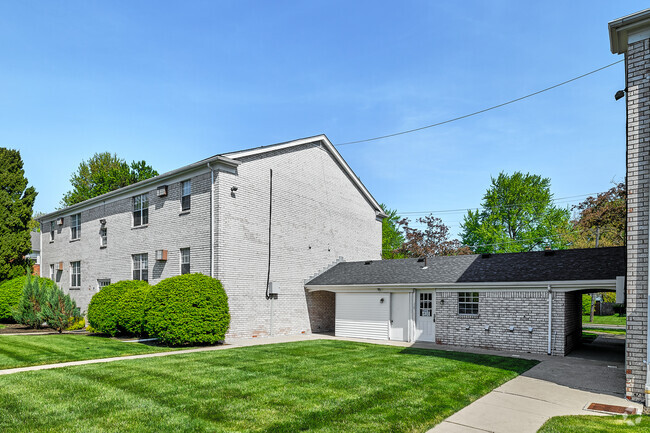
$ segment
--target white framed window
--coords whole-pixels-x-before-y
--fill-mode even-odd
[[[49,272],[50,270],[49,277],[52,281],[55,281],[55,266],[54,264],[50,264],[49,267]]]
[[[70,263],[71,267],[71,287],[77,288],[81,286],[81,270],[80,261],[75,261],[77,262],[72,262]]]
[[[148,281],[148,254],[144,253],[145,254],[136,254],[132,256],[133,260],[133,280],[137,280]]]
[[[78,239],[80,238],[81,230],[81,214],[76,214],[71,216],[71,239],[73,240]]]
[[[110,279],[98,279],[97,282],[98,291],[105,287],[109,285],[110,285],[111,281]]]
[[[479,292],[460,292],[458,296],[458,313],[465,315],[478,315],[479,311]]]
[[[190,210],[191,206],[191,180],[187,180],[182,182],[181,183],[181,210],[186,211]]]
[[[147,193],[133,197],[133,227],[148,225],[148,194]]]
[[[54,241],[55,233],[55,221],[51,221],[50,224],[50,242],[52,242]]]
[[[190,248],[182,248],[181,250],[180,248],[181,268],[181,274],[189,274],[190,272]]]
[[[100,247],[106,247],[107,245],[107,229],[106,227],[102,227],[99,232],[100,238]]]

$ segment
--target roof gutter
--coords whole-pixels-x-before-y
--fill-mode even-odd
[[[458,290],[471,288],[482,289],[523,289],[546,290],[551,284],[555,291],[571,291],[593,289],[616,289],[616,279],[607,279],[605,280],[586,280],[564,281],[544,281],[522,282],[479,282],[457,283],[407,283],[385,284],[362,284],[330,285],[306,284],[305,288],[309,291],[326,290],[330,291],[339,290],[377,290],[378,288],[385,289],[439,289]]]
[[[231,167],[236,167],[242,163],[236,160],[219,155],[203,160],[162,174],[130,185],[106,193],[89,199],[71,206],[63,208],[41,216],[36,221],[44,222],[62,214],[67,214],[87,206],[101,202],[110,198],[117,197],[139,188],[161,182],[167,179],[195,169],[204,167],[206,164],[210,165],[216,163]]]

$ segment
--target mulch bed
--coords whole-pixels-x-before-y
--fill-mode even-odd
[[[2,323],[3,328],[0,329],[0,335],[7,334],[32,334],[53,333],[57,333],[57,331],[47,327],[39,329],[33,329],[21,324]],[[83,329],[78,331],[63,331],[66,333],[72,332],[77,333],[87,333]]]

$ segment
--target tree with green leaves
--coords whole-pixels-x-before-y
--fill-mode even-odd
[[[34,187],[29,186],[23,167],[23,162],[19,151],[0,147],[0,281],[14,278],[31,272],[31,261],[25,258],[31,251],[30,223],[32,216],[34,202],[37,195]]]
[[[392,259],[405,258],[406,256],[400,249],[405,240],[405,239],[402,229],[402,223],[403,221],[396,210],[388,208],[385,204],[380,204],[387,217],[382,220],[382,259]]]
[[[97,153],[87,161],[82,161],[77,170],[72,175],[70,180],[72,189],[66,193],[61,201],[62,206],[69,206],[106,193],[158,175],[156,171],[144,161],[133,161],[130,165],[115,154],[105,152]]]
[[[550,179],[526,173],[516,172],[511,175],[502,172],[495,178],[491,178],[491,184],[484,195],[480,209],[468,211],[461,226],[461,237],[463,244],[467,245],[476,253],[497,253],[531,251],[547,248],[558,249],[566,248],[568,242],[560,233],[572,231],[569,210],[555,206],[553,202],[553,195],[550,190]]]
[[[441,256],[460,255],[472,254],[472,250],[466,246],[462,245],[458,239],[450,239],[450,231],[448,226],[443,223],[442,219],[433,216],[433,213],[416,219],[416,223],[423,225],[423,229],[410,226],[410,221],[406,218],[399,222],[405,231],[405,241],[402,246],[398,251],[406,257]]]

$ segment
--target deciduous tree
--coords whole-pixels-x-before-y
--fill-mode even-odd
[[[414,257],[448,255],[457,255],[472,254],[471,249],[462,245],[460,241],[456,239],[449,239],[449,229],[440,218],[435,217],[431,214],[427,216],[418,218],[415,222],[423,224],[425,227],[423,230],[410,226],[410,221],[406,219],[401,220],[400,223],[403,227],[406,239],[399,252],[408,257]]]
[[[463,230],[461,237],[464,244],[470,246],[475,253],[493,253],[531,251],[549,247],[555,249],[567,248],[567,241],[557,233],[571,229],[569,210],[557,207],[553,203],[553,195],[550,190],[550,178],[516,172],[511,175],[502,172],[495,178],[491,178],[491,185],[485,193],[480,209],[468,212],[461,226]]]
[[[130,165],[115,154],[105,153],[97,153],[87,161],[82,161],[77,170],[72,175],[70,180],[72,189],[66,193],[61,201],[62,206],[69,206],[111,191],[158,175],[157,171],[143,161],[133,161]]]
[[[382,204],[380,205],[388,217],[382,220],[382,259],[390,259],[405,258],[406,256],[400,250],[405,240],[404,234],[402,228],[402,219],[397,213],[397,211],[389,208],[386,205]]]

